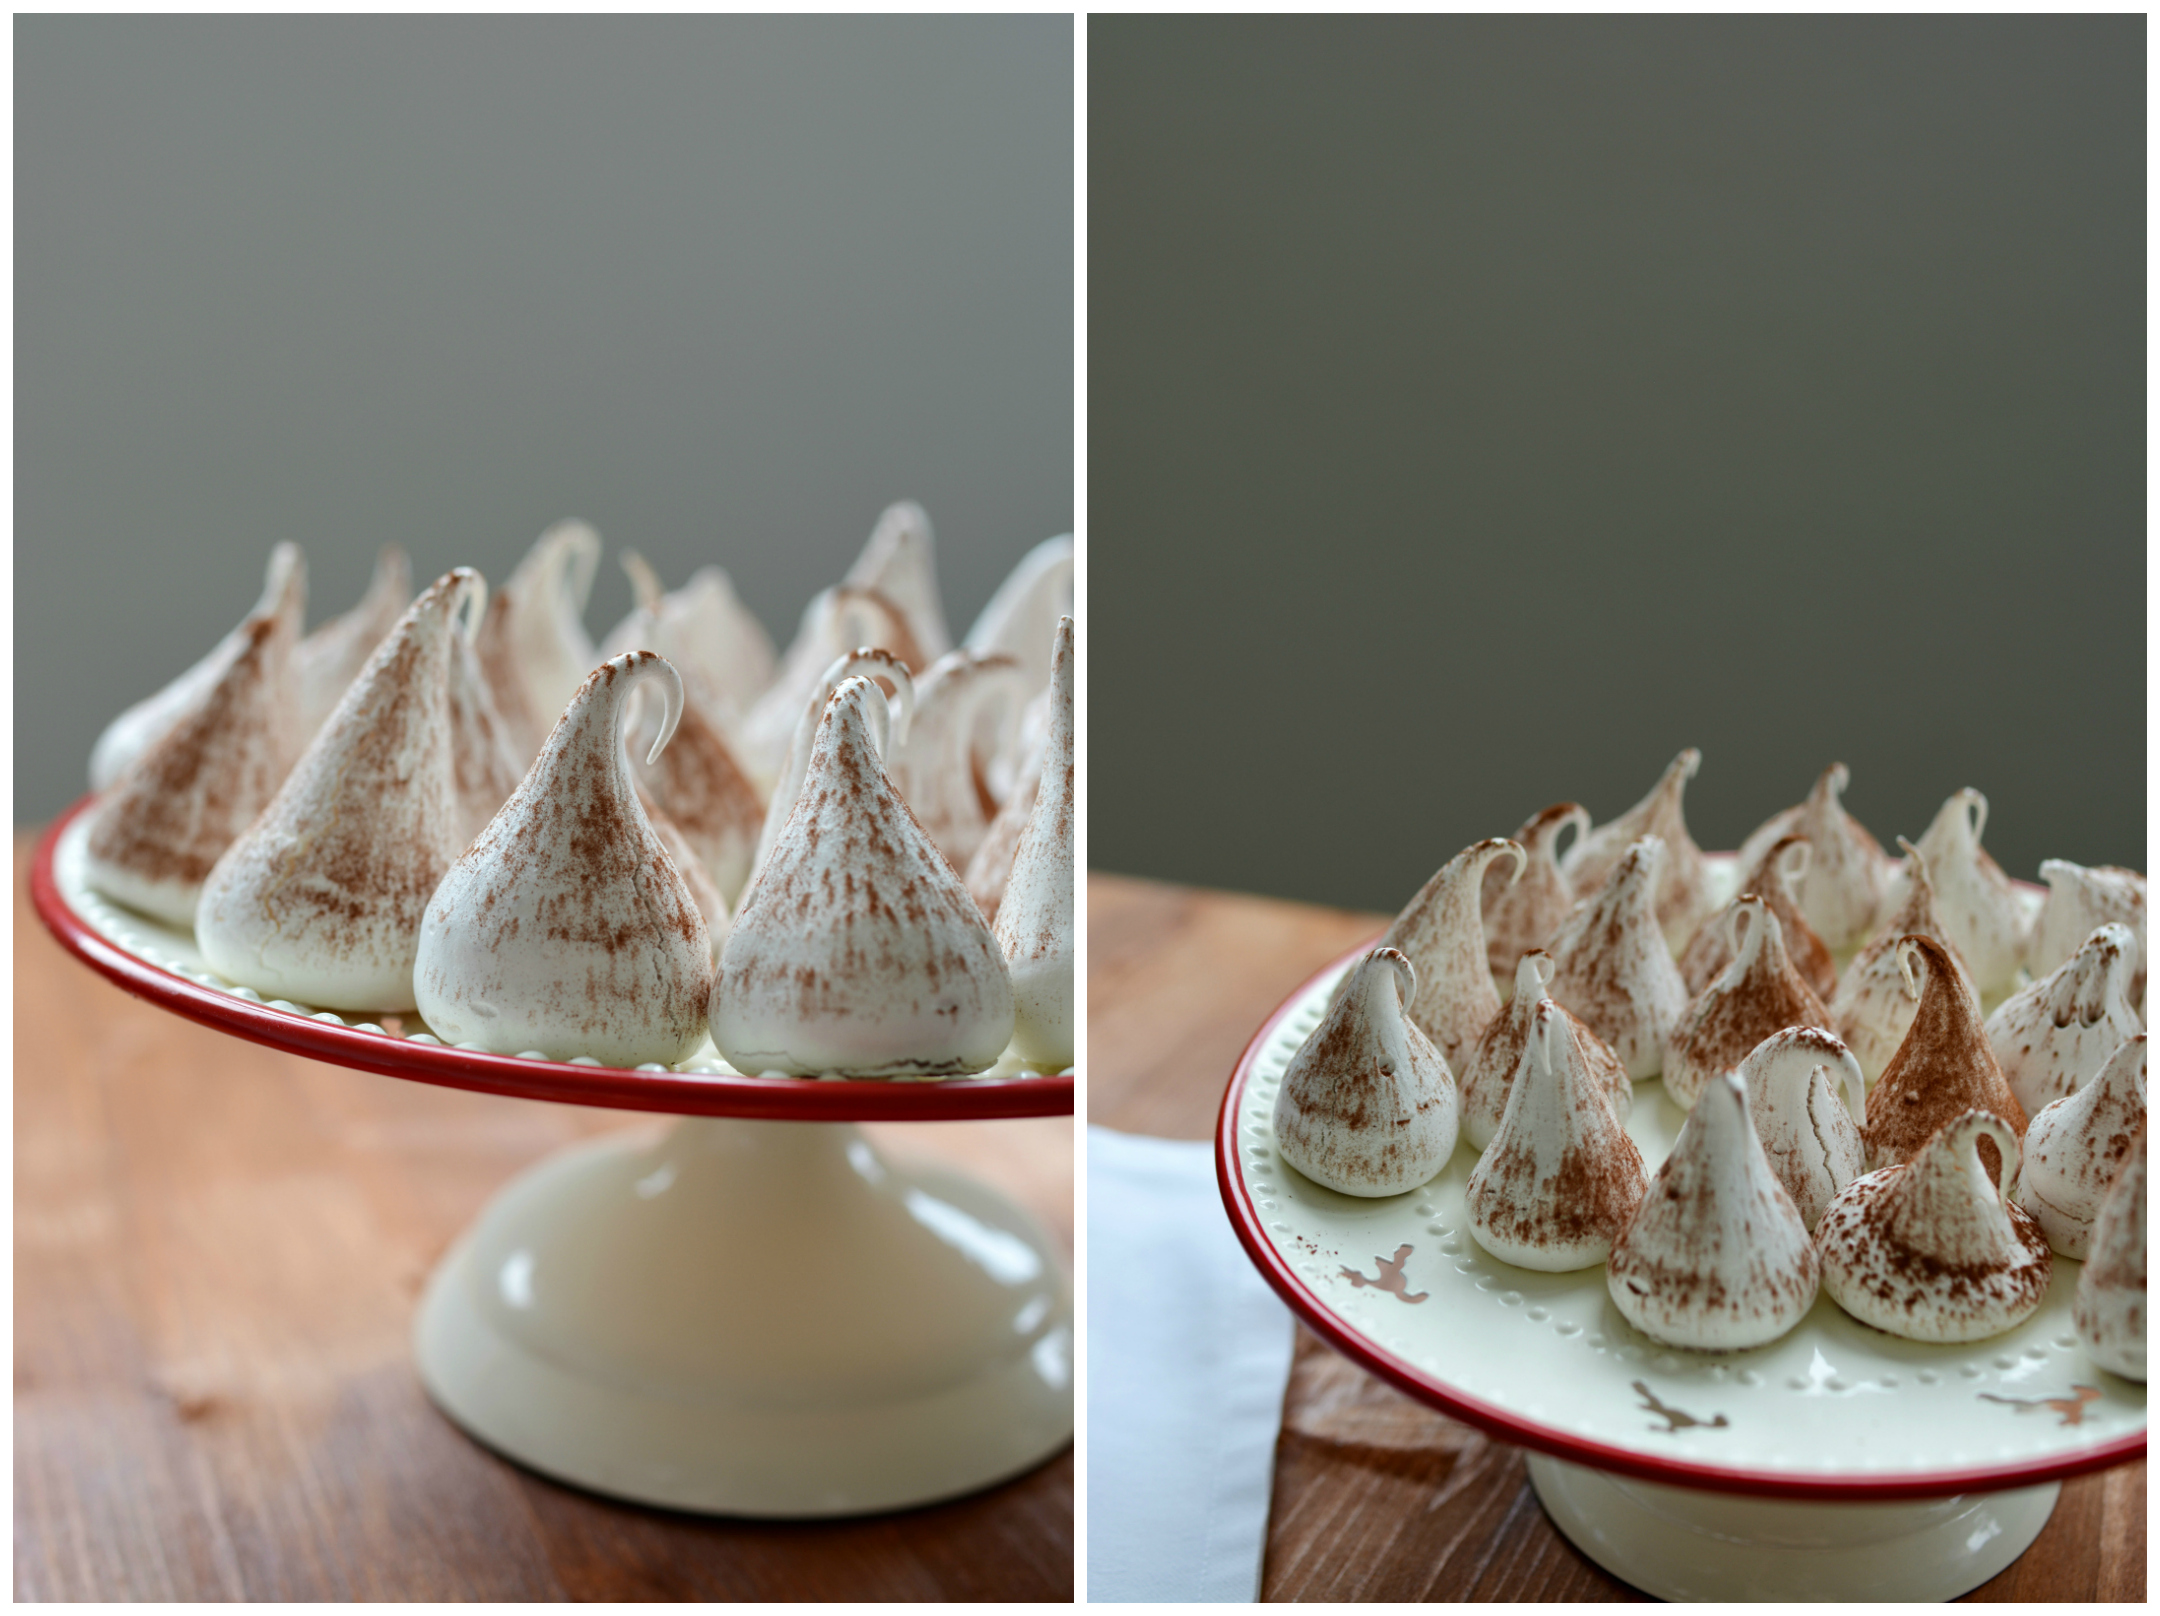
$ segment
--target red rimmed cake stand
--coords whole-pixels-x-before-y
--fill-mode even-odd
[[[321,1061],[416,1081],[532,1099],[679,1116],[659,1140],[604,1138],[573,1146],[514,1179],[457,1240],[429,1280],[414,1323],[414,1354],[430,1397],[475,1439],[542,1473],[637,1502],[710,1513],[771,1517],[833,1516],[900,1508],[964,1494],[1030,1469],[1071,1441],[1073,1356],[1070,1289],[1052,1242],[1031,1216],[982,1184],[938,1168],[888,1165],[855,1124],[1070,1115],[1075,1078],[1002,1065],[980,1079],[892,1083],[743,1077],[709,1054],[673,1068],[622,1069],[442,1046],[414,1016],[361,1020],[259,996],[216,979],[188,936],[100,898],[82,880],[85,799],[54,824],[37,847],[30,877],[33,907],[64,949],[132,994],[221,1031]]]
[[[1289,1059],[1317,1025],[1330,989],[1377,938],[1312,976],[1269,1017],[1238,1060],[1219,1115],[1215,1155],[1225,1209],[1251,1260],[1299,1318],[1338,1351],[1416,1399],[1530,1451],[1528,1472],[1549,1515],[1577,1547],[1626,1583],[1668,1599],[1947,1599],[1981,1584],[2021,1554],[2047,1522],[2064,1478],[2144,1456],[2145,1387],[2097,1368],[2076,1340],[2069,1313],[2081,1264],[2060,1257],[2042,1310],[2016,1330],[1967,1346],[1928,1346],[1891,1337],[1854,1321],[1826,1297],[1781,1341],[1747,1352],[1708,1354],[1666,1349],[1636,1331],[1609,1301],[1603,1266],[1573,1274],[1539,1274],[1494,1260],[1469,1237],[1463,1195],[1477,1153],[1465,1143],[1438,1177],[1409,1194],[1367,1201],[1315,1185],[1281,1160],[1271,1132],[1275,1096]],[[1656,1080],[1638,1084],[1628,1130],[1654,1169],[1685,1120]],[[1716,863],[1727,886],[1734,879],[1729,857]]]

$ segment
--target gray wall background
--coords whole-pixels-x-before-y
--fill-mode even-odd
[[[1853,770],[1847,805],[1883,840],[1921,833],[1946,795],[1969,783],[1992,799],[1985,841],[2011,874],[2032,879],[2043,856],[2145,865],[2145,55],[2142,17],[1216,19],[1094,16],[1089,49],[1090,839],[1096,867],[1392,911],[1454,851],[1566,798],[1607,819],[1640,798],[1683,745],[1705,752],[1687,807],[1699,843],[1728,848],[1840,758]]]
[[[809,595],[844,572],[887,502],[918,498],[935,523],[949,618],[960,633],[1026,547],[1073,526],[1072,24],[1070,18],[222,19],[43,16],[16,21],[16,821],[45,819],[82,792],[89,747],[107,718],[186,667],[249,609],[272,544],[297,539],[310,561],[311,624],[356,601],[381,541],[403,542],[422,582],[464,563],[499,581],[547,524],[571,514],[593,521],[609,545],[586,620],[597,639],[631,604],[615,552],[638,548],[673,586],[700,563],[719,562],[783,648]]]

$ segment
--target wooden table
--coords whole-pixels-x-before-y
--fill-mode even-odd
[[[427,1402],[413,1368],[407,1334],[420,1285],[454,1236],[513,1175],[561,1145],[598,1132],[659,1124],[620,1114],[464,1093],[309,1062],[201,1028],[132,999],[62,953],[31,914],[24,891],[30,838],[18,832],[15,853],[15,1596],[22,1600],[1070,1599],[1073,1585],[1073,1463],[1070,1451],[1015,1482],[951,1504],[858,1521],[772,1524],[710,1519],[617,1503],[539,1478],[476,1446]],[[1029,1206],[1071,1246],[1071,1119],[874,1127],[881,1149],[954,1158]]]
[[[1523,1452],[1420,1405],[1343,1359],[1300,1326],[1280,1437],[1263,1582],[1264,1599],[1613,1601],[1644,1598],[1579,1554],[1547,1520],[1528,1482]],[[1386,917],[1094,874],[1089,880],[1089,1120],[1123,1131],[1184,1139],[1209,1139],[1231,1067],[1265,1016],[1310,973],[1386,925]],[[1967,1598],[1978,1600],[2143,1600],[2145,1593],[2145,1466],[2140,1462],[2067,1482],[2050,1523],[2024,1557]]]

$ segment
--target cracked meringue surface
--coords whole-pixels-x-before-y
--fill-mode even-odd
[[[1751,1116],[1769,1163],[1810,1231],[1814,1230],[1831,1200],[1866,1170],[1865,1145],[1858,1120],[1865,1112],[1865,1083],[1857,1061],[1839,1039],[1818,1027],[1800,1026],[1779,1031],[1764,1040],[1739,1064],[1738,1075],[1746,1086]]]

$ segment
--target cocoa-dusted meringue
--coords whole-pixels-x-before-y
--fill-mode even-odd
[[[545,531],[491,598],[474,642],[501,717],[522,765],[528,767],[540,752],[558,718],[598,659],[581,621],[601,551],[601,537],[586,523],[568,520]]]
[[[2112,922],[2094,930],[2077,952],[2049,974],[2006,999],[1984,1023],[1985,1035],[2003,1073],[2028,1116],[2083,1087],[2115,1049],[2144,1029],[2126,997],[2139,949],[2130,928]]]
[[[1635,1327],[1661,1344],[1699,1351],[1730,1351],[1762,1346],[1787,1333],[1812,1308],[1819,1285],[1819,1259],[1802,1216],[1775,1172],[1751,1119],[1747,1088],[1738,1073],[1727,1070],[1709,1080],[1633,1217],[1613,1245],[1607,1265],[1607,1287],[1617,1308]]]
[[[800,796],[735,914],[710,997],[711,1033],[718,1048],[740,1072],[873,1077],[964,1075],[987,1069],[1003,1054],[1015,1027],[1013,994],[1002,952],[956,875],[917,825],[880,765],[878,738],[887,701],[872,679],[855,677],[842,682],[819,724]]]
[[[1011,874],[1021,835],[1031,820],[1039,793],[1044,747],[1038,746],[1027,758],[1013,793],[1001,804],[963,873],[966,886],[987,920],[994,922]]]
[[[1523,953],[1546,947],[1556,936],[1577,901],[1573,885],[1562,872],[1555,855],[1561,831],[1573,824],[1579,839],[1591,826],[1588,811],[1579,804],[1560,802],[1525,820],[1512,839],[1525,849],[1526,858],[1519,873],[1488,869],[1480,903],[1490,972],[1497,978],[1512,978]]]
[[[1021,839],[993,929],[1011,978],[1015,1017],[1013,1046],[1024,1059],[1055,1072],[1073,1062],[1075,1007],[1074,899],[1075,895],[1074,651],[1072,618],[1062,618],[1054,636],[1052,687],[1055,697],[1049,743],[1044,753],[1035,810]]]
[[[1027,552],[981,610],[962,643],[966,649],[980,653],[1004,652],[1018,659],[1025,689],[1039,690],[1050,681],[1051,653],[1059,618],[1073,615],[1074,536],[1067,534],[1042,541]]]
[[[1596,891],[1629,846],[1646,836],[1654,836],[1666,845],[1666,861],[1656,889],[1655,912],[1671,951],[1678,953],[1713,909],[1708,871],[1702,854],[1686,830],[1683,807],[1684,787],[1700,768],[1701,752],[1690,746],[1674,759],[1650,794],[1624,814],[1579,836],[1560,864],[1577,895]]]
[[[2143,1384],[2146,1378],[2147,1199],[2147,1131],[2140,1133],[2116,1182],[2108,1194],[2095,1221],[2088,1257],[2079,1278],[2073,1305],[2073,1323],[2079,1341],[2093,1361],[2103,1368]]]
[[[453,770],[449,691],[459,615],[482,581],[471,569],[456,569],[428,586],[379,645],[266,808],[217,863],[205,884],[197,924],[197,941],[207,964],[221,976],[262,993],[332,1010],[403,1011],[414,1008],[414,966],[424,914],[439,883],[462,850]]]
[[[2048,1104],[2034,1116],[2026,1133],[2017,1200],[2036,1218],[2057,1253],[2080,1261],[2089,1254],[2095,1217],[2147,1124],[2146,1035],[2140,1031],[2113,1051],[2090,1081],[2074,1093]]]
[[[1769,1036],[1743,1059],[1737,1071],[1747,1088],[1750,1112],[1767,1158],[1808,1228],[1812,1230],[1835,1195],[1866,1170],[1865,1146],[1858,1119],[1865,1113],[1865,1083],[1856,1059],[1838,1038],[1818,1027],[1800,1025]]]
[[[86,874],[90,886],[112,899],[184,928],[193,922],[202,887],[220,858],[277,792],[305,743],[291,687],[291,661],[304,613],[305,573],[297,547],[281,543],[273,553],[263,599],[210,660],[211,676],[168,725],[125,763],[94,809],[88,832]]]
[[[699,707],[686,699],[680,718],[664,751],[652,746],[662,714],[649,700],[638,701],[625,727],[633,776],[641,790],[667,815],[696,854],[719,893],[731,903],[737,900],[750,874],[767,807],[721,735]]]
[[[1525,856],[1519,844],[1491,837],[1465,848],[1434,874],[1388,928],[1382,945],[1400,949],[1416,968],[1416,995],[1407,1009],[1454,1071],[1467,1063],[1472,1047],[1502,1006],[1487,967],[1480,913],[1480,893],[1486,870],[1498,858],[1512,855],[1519,870]]]
[[[2020,1162],[2017,1135],[2001,1117],[1975,1108],[1950,1117],[1916,1149],[1910,1160],[1857,1178],[1832,1201],[1815,1233],[1825,1291],[1853,1317],[1896,1336],[1923,1342],[1956,1343],[1980,1340],[2016,1326],[2040,1307],[2049,1285],[2053,1262],[2045,1236],[2035,1221],[2008,1197]],[[2002,1165],[1992,1178],[1982,1156],[1981,1144],[1992,1142]]]
[[[393,543],[381,546],[368,589],[356,606],[306,635],[295,649],[293,663],[295,688],[300,704],[304,734],[311,739],[386,635],[397,625],[413,596],[410,562],[402,548]]]
[[[449,714],[455,807],[454,836],[460,850],[470,845],[515,791],[522,777],[519,751],[500,712],[474,642],[485,613],[487,590],[477,574],[457,618],[458,630],[452,643],[449,682]]]
[[[2112,922],[2128,925],[2137,942],[2136,968],[2127,996],[2142,1011],[2147,973],[2146,879],[2139,871],[2115,866],[2085,867],[2066,860],[2052,859],[2042,862],[2039,873],[2049,888],[2027,949],[2024,965],[2034,978],[2041,978],[2069,958],[2096,927]]]
[[[685,701],[679,674],[658,654],[640,650],[602,663],[579,687],[518,789],[479,838],[453,864],[427,904],[413,976],[419,1011],[442,1041],[511,1054],[535,1051],[559,1060],[586,1056],[610,1065],[674,1064],[690,1056],[702,1041],[712,957],[707,927],[689,888],[639,804],[621,743],[626,697],[642,682],[656,685],[665,705],[657,746],[667,745]]]
[[[988,755],[978,749],[978,735],[986,728],[1017,731],[1020,712],[1027,695],[1017,659],[1008,654],[955,651],[937,660],[916,684],[916,708],[905,741],[893,747],[886,770],[922,827],[957,870],[965,870],[999,807],[987,784]]]
[[[855,647],[883,647],[912,674],[926,670],[931,660],[917,643],[898,604],[873,589],[841,584],[820,592],[805,608],[801,623],[774,676],[731,735],[739,758],[762,785],[779,778],[802,713],[816,698],[832,663]]]
[[[641,787],[637,793],[646,818],[676,871],[682,879],[704,921],[712,960],[716,963],[731,925],[731,909],[697,853],[679,828]],[[685,712],[690,708],[686,697]],[[633,764],[640,760],[633,754]]]
[[[919,504],[901,500],[882,511],[862,551],[842,581],[846,585],[875,591],[898,607],[923,660],[910,664],[917,672],[952,650],[936,573],[934,539],[929,517]]]
[[[800,793],[818,728],[833,695],[848,677],[869,676],[887,693],[889,705],[881,712],[873,706],[874,722],[881,722],[880,747],[905,743],[915,706],[915,686],[904,659],[893,651],[863,646],[838,656],[823,672],[797,716],[796,727],[768,801],[752,866],[751,881],[768,859]]]
[[[1809,866],[1812,850],[1805,838],[1793,834],[1776,841],[1744,875],[1738,891],[1758,895],[1778,920],[1788,959],[1817,997],[1826,1003],[1835,993],[1836,973],[1831,953],[1797,908],[1793,895],[1794,885]],[[1691,993],[1700,993],[1726,968],[1733,956],[1732,903],[1699,928],[1679,960],[1681,974]]]
[[[1876,839],[1842,806],[1841,796],[1849,781],[1849,769],[1840,761],[1822,772],[1804,803],[1782,811],[1750,834],[1739,850],[1738,861],[1742,869],[1753,869],[1770,846],[1794,834],[1805,838],[1813,850],[1804,874],[1796,877],[1792,887],[1801,914],[1830,950],[1839,953],[1866,939],[1880,910],[1895,864]]]
[[[2005,1078],[1985,1036],[1977,996],[1943,943],[1921,933],[1898,938],[1896,955],[1909,993],[1919,999],[1914,1017],[1897,1052],[1868,1096],[1864,1132],[1870,1166],[1877,1169],[1905,1162],[1952,1118],[1973,1107],[1992,1113],[2017,1137],[2024,1134],[2029,1118]],[[1915,986],[1911,972],[1916,959],[1923,963],[1924,982]]]
[[[1733,957],[1723,972],[1691,1000],[1667,1037],[1662,1076],[1667,1091],[1684,1112],[1693,1106],[1704,1084],[1714,1075],[1736,1070],[1749,1053],[1772,1034],[1796,1026],[1826,1027],[1830,1014],[1787,958],[1780,924],[1763,899],[1749,892],[1734,901],[1729,924],[1735,933]]]
[[[632,584],[636,605],[602,642],[599,653],[604,660],[637,649],[653,650],[667,658],[684,678],[686,698],[718,726],[734,725],[773,679],[776,652],[764,627],[737,597],[728,574],[718,566],[703,566],[677,591],[666,593],[650,565],[636,551],[624,551],[619,559]]]
[[[1511,1086],[1501,1124],[1470,1175],[1465,1201],[1471,1233],[1481,1247],[1503,1261],[1541,1271],[1566,1272],[1601,1263],[1642,1200],[1649,1179],[1641,1155],[1608,1104],[1609,1083],[1589,1066],[1558,1005],[1547,1000],[1534,1013],[1527,1060]]]
[[[1924,858],[1944,932],[1983,998],[1991,998],[2014,986],[2032,928],[2024,906],[2003,871],[1980,843],[1988,812],[1988,800],[1979,790],[1964,788],[1947,799],[1917,845]],[[1902,867],[1893,877],[1885,898],[1886,909],[1902,903],[1910,870]]]
[[[1517,966],[1513,997],[1490,1022],[1469,1053],[1459,1079],[1464,1134],[1481,1151],[1498,1131],[1510,1090],[1527,1061],[1535,1013],[1550,1001],[1545,990],[1554,968],[1550,956],[1535,949],[1521,956]],[[1624,1122],[1633,1110],[1633,1084],[1618,1058],[1590,1029],[1564,1008],[1553,1006],[1577,1044],[1586,1067],[1603,1078],[1615,1118]]]
[[[1925,858],[1912,844],[1899,837],[1899,845],[1905,849],[1907,870],[1902,897],[1882,933],[1845,967],[1829,1006],[1834,1030],[1853,1052],[1869,1084],[1875,1082],[1895,1055],[1917,1008],[1898,957],[1897,943],[1905,936],[1924,933],[1942,943],[1969,983],[1970,978],[1937,913]]]
[[[1555,969],[1546,990],[1570,1010],[1612,1050],[1635,1080],[1655,1075],[1662,1070],[1664,1041],[1687,1007],[1690,998],[1655,917],[1651,895],[1666,852],[1657,837],[1647,837],[1631,845],[1605,879],[1603,887],[1577,908],[1550,947]]]
[[[284,609],[289,595],[296,602],[295,643],[306,602],[306,567],[299,547],[288,542],[275,545],[267,564],[263,589],[251,613],[196,663],[152,695],[129,707],[109,723],[93,747],[88,778],[93,791],[104,792],[116,781],[124,768],[200,703],[209,690],[254,639],[250,625]],[[294,756],[307,738],[295,722]]]
[[[1306,1177],[1345,1194],[1370,1197],[1397,1195],[1426,1183],[1446,1165],[1458,1140],[1458,1096],[1447,1062],[1403,1010],[1416,990],[1416,969],[1398,949],[1382,946],[1371,951],[1353,967],[1324,1020],[1288,1063],[1275,1107],[1273,1127],[1282,1157]]]

